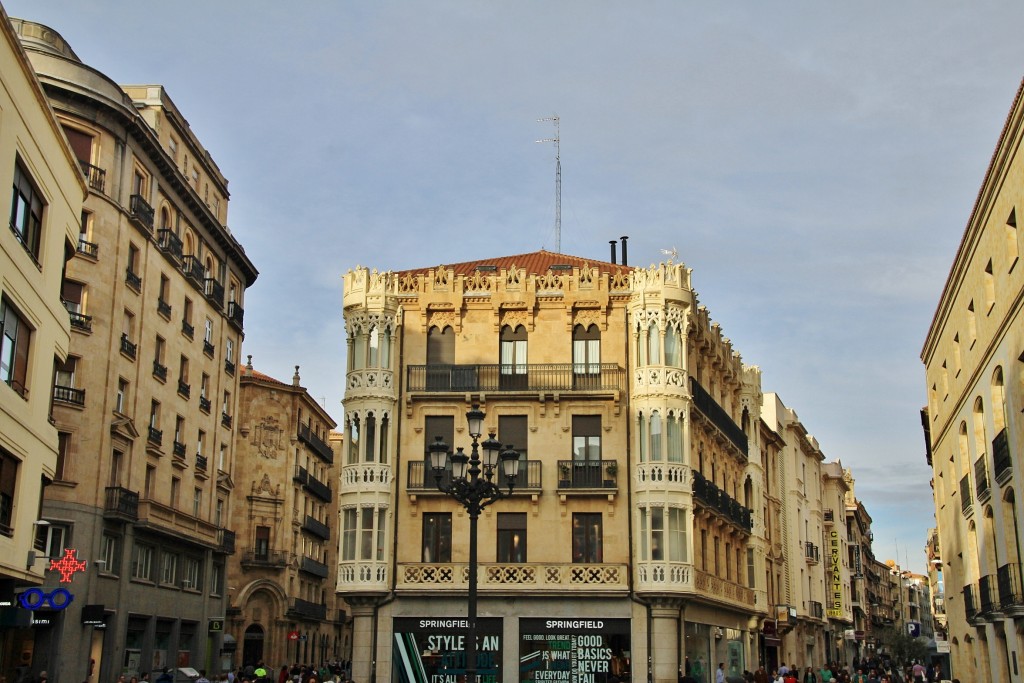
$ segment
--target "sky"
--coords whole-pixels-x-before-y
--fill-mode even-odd
[[[921,349],[958,244],[1024,69],[1024,2],[870,1],[860,3],[551,0],[394,2],[222,0],[163,2],[4,0],[8,15],[45,23],[63,36],[83,61],[121,84],[163,84],[230,183],[229,226],[261,274],[246,294],[244,355],[261,371],[287,382],[299,364],[303,384],[341,423],[345,360],[342,275],[358,265],[394,271],[556,248],[554,145],[535,141],[554,136],[554,124],[537,119],[559,115],[562,177],[561,252],[608,261],[610,240],[629,235],[629,265],[648,266],[672,249],[693,271],[694,288],[747,364],[761,367],[763,391],[777,393],[817,439],[825,456],[853,469],[858,495],[873,518],[875,556],[923,572],[926,533],[935,521],[919,411],[926,401]]]

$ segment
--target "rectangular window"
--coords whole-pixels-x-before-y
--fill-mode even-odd
[[[650,507],[651,519],[651,559],[654,561],[660,561],[664,560],[664,508],[660,507]]]
[[[373,559],[374,543],[374,509],[369,507],[361,508],[360,549],[360,560],[369,560]]]
[[[10,228],[34,260],[38,263],[40,238],[41,234],[43,212],[45,204],[34,183],[19,161],[15,164],[10,220]]]
[[[422,562],[429,563],[444,563],[451,562],[451,546],[452,522],[451,513],[423,513],[422,540]]]
[[[212,567],[210,587],[210,591],[211,595],[223,595],[223,590],[225,570],[224,565],[219,563],[214,563]]]
[[[148,500],[153,498],[155,478],[156,476],[156,467],[152,465],[147,464],[145,473],[143,497]]]
[[[194,517],[200,517],[202,508],[202,493],[203,493],[201,488],[196,487],[194,490],[193,504],[193,508],[192,513]]]
[[[100,569],[109,573],[115,574],[119,573],[120,550],[120,537],[105,533],[102,537],[101,544],[101,558],[104,564]]]
[[[178,563],[178,555],[168,552],[163,552],[161,555],[161,566],[160,583],[165,584],[174,585],[177,579]]]
[[[75,380],[78,359],[73,356],[68,356],[66,361],[56,363],[55,387],[61,387],[72,388],[76,387]]]
[[[136,543],[133,548],[132,559],[132,579],[138,579],[152,581],[152,576],[154,549],[152,546],[140,543]]]
[[[28,397],[27,376],[31,331],[28,325],[8,300],[4,299],[0,302],[0,378],[23,397]]]
[[[229,338],[226,340],[225,359],[228,362],[234,362],[234,344],[233,339]]]
[[[179,477],[172,477],[170,491],[170,499],[169,503],[171,507],[176,509],[179,503],[180,487],[181,481]]]
[[[121,472],[123,465],[124,455],[122,451],[115,449],[112,452],[110,470],[109,486],[116,487],[121,485]]]
[[[84,314],[85,285],[81,283],[65,279],[62,285],[61,299],[67,311],[73,314]],[[73,315],[71,319],[75,319]]]
[[[380,509],[378,510],[377,529],[377,540],[376,557],[377,561],[382,561],[384,560],[386,529],[386,510]]]
[[[218,498],[216,503],[215,512],[215,525],[218,527],[222,527],[224,522],[224,514],[225,502],[223,498]]]
[[[127,407],[129,384],[127,380],[119,379],[115,403],[115,411],[119,413],[124,414]]]
[[[601,513],[573,513],[572,526],[572,563],[583,563],[590,564],[603,562],[603,525]]]
[[[449,451],[453,451],[454,429],[454,416],[426,416],[424,428],[424,443],[425,447],[424,456],[429,470],[430,464],[430,445],[434,443],[437,437],[441,437],[444,442],[449,445]],[[432,483],[432,473],[427,471],[427,481]]]
[[[356,558],[355,553],[357,530],[357,510],[350,508],[343,510],[342,517],[342,529],[341,558],[344,561],[354,561]]]
[[[189,590],[200,590],[201,586],[200,580],[201,576],[200,570],[201,566],[201,562],[198,558],[185,556],[183,564],[182,581],[182,588]]]
[[[208,343],[212,344],[213,334],[213,321],[209,318],[205,318],[204,337],[204,341]]]
[[[46,557],[53,558],[58,558],[62,556],[68,540],[69,534],[69,528],[63,525],[56,524],[52,524],[47,526],[38,526],[35,547],[43,553]]]
[[[266,526],[257,526],[255,530],[255,542],[254,553],[257,560],[267,561],[269,559],[270,545],[270,527]]]
[[[527,563],[527,513],[497,513],[497,551],[496,555],[498,563]]]
[[[687,554],[688,546],[686,511],[682,508],[669,507],[668,512],[668,532],[669,560],[675,562],[687,562]]]
[[[55,472],[55,480],[60,481],[66,481],[66,475],[68,470],[68,466],[71,438],[71,434],[64,432],[58,432],[58,449],[57,462]]]
[[[603,474],[601,464],[601,417],[597,415],[573,415],[572,420],[573,439],[572,446],[572,486],[579,488],[598,488],[603,486]]]

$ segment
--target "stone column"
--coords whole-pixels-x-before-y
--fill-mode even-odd
[[[352,641],[351,679],[357,683],[369,683],[375,658],[373,646],[374,607],[377,599],[369,598],[350,598],[346,599],[351,608],[353,620]]]
[[[679,621],[682,600],[675,598],[655,598],[650,600],[651,626],[651,657],[654,683],[677,683],[679,678],[679,647],[680,642]],[[634,680],[636,680],[636,664],[634,663]]]

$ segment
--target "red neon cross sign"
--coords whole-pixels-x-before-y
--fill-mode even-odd
[[[86,568],[86,562],[79,560],[75,557],[76,549],[66,548],[64,556],[58,559],[51,559],[49,569],[59,571],[61,575],[60,583],[70,583],[72,579],[73,574],[80,571],[84,572]]]

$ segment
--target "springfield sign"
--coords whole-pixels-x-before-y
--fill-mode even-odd
[[[465,648],[469,620],[462,618],[395,618],[392,623],[394,632],[392,678],[393,683],[464,683],[466,664]],[[502,619],[477,617],[477,674],[479,683],[499,683],[503,680],[501,674],[501,639]]]
[[[520,683],[536,681],[562,681],[568,683],[605,683],[613,673],[620,677],[629,670],[630,634],[630,621],[626,619],[550,619],[522,618],[520,622]]]
[[[839,532],[833,529],[829,534],[828,562],[829,590],[829,596],[827,614],[829,618],[843,618],[841,555],[841,544]]]

